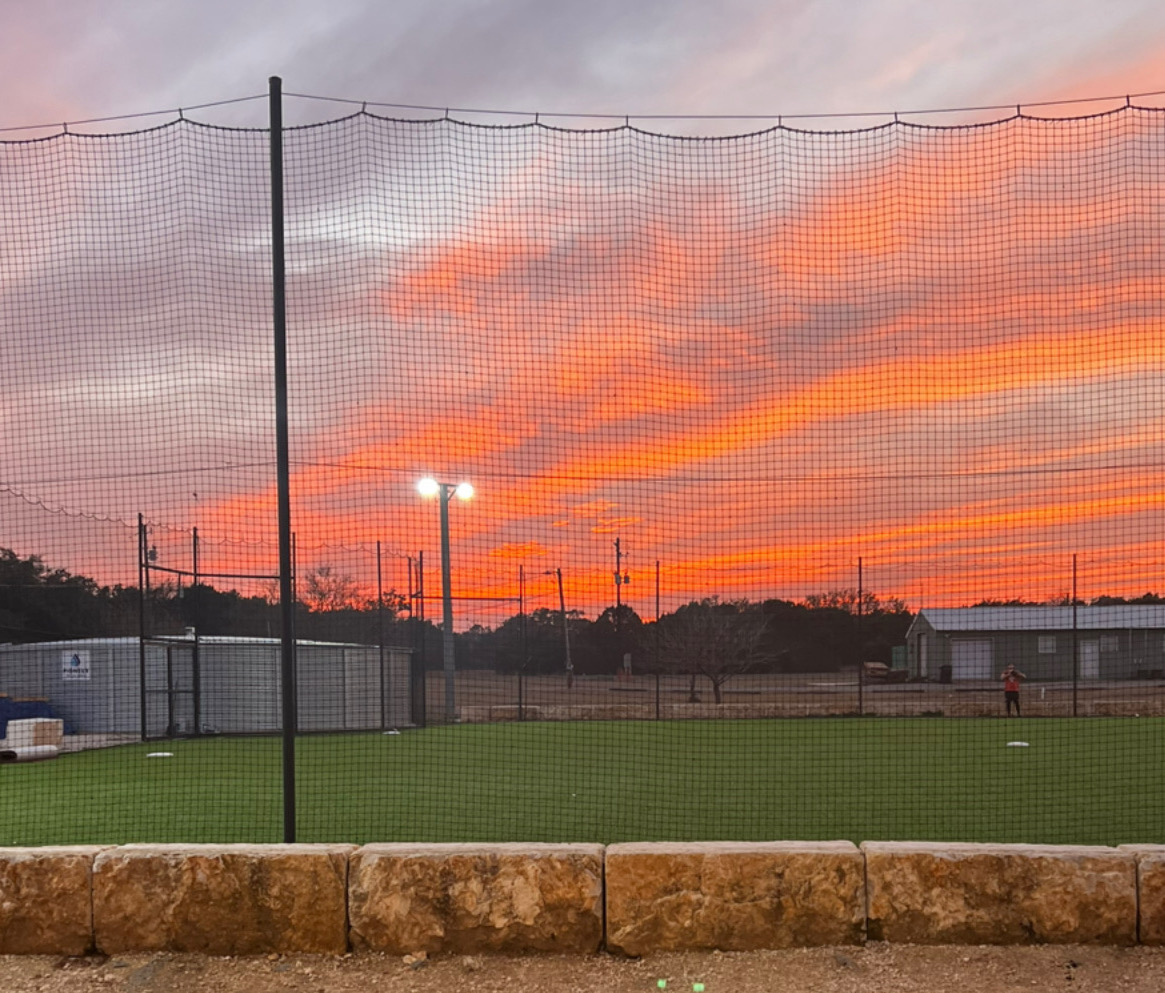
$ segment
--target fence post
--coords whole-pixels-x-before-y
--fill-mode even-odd
[[[272,269],[272,291],[276,429],[277,485],[280,575],[283,827],[283,842],[292,844],[296,839],[295,761],[296,707],[293,569],[290,503],[285,274],[281,78],[273,76],[269,80]]]

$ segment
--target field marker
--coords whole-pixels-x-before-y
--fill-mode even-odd
[[[155,752],[151,753],[148,753],[146,757],[149,758],[166,758],[173,757],[173,753],[167,752]]]
[[[1008,742],[1006,747],[1030,747],[1029,742],[1019,741],[1011,741],[1013,742]]]

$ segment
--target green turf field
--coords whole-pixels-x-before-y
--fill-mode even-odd
[[[845,839],[943,840],[1099,844],[1165,841],[1165,718],[1066,719],[825,718],[753,721],[618,722],[471,725],[382,734],[299,738],[297,745],[299,841],[553,841]],[[0,845],[282,840],[280,740],[211,738],[119,747],[63,756],[49,762],[0,766]],[[146,758],[157,750],[173,752],[172,758]],[[1007,747],[1015,739],[1030,747]]]

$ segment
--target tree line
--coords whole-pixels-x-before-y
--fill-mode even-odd
[[[903,644],[913,616],[899,599],[881,600],[871,592],[843,589],[807,596],[803,601],[696,599],[655,620],[645,620],[627,604],[609,607],[592,620],[578,612],[542,608],[515,614],[494,627],[478,625],[454,634],[457,668],[532,675],[612,675],[629,668],[632,673],[682,673],[690,678],[693,697],[699,680],[719,702],[724,682],[745,672],[825,672],[854,667],[864,662],[892,662],[894,647]],[[0,547],[0,643],[44,642],[102,637],[179,635],[192,628],[202,635],[278,638],[282,624],[276,583],[260,595],[247,595],[201,583],[183,586],[170,581],[140,589],[133,586],[103,586],[90,578],[47,565],[38,555],[24,557]],[[432,620],[415,617],[408,599],[392,589],[382,596],[368,595],[350,576],[322,564],[297,579],[295,627],[298,639],[406,647],[426,669],[442,668],[442,631]],[[1088,602],[1094,605],[1165,602],[1159,594],[1147,593],[1132,600],[1103,595]],[[1032,600],[982,600],[975,606],[1031,606]]]
[[[532,674],[614,674],[629,665],[634,672],[677,671],[698,673],[711,680],[717,697],[722,680],[744,671],[829,671],[867,661],[890,661],[892,647],[902,642],[912,616],[900,601],[881,602],[873,593],[842,590],[805,598],[804,602],[705,599],[691,602],[654,621],[645,621],[630,606],[609,607],[593,620],[576,611],[562,612],[545,608],[515,614],[493,628],[478,625],[455,634],[457,667]],[[279,637],[281,619],[276,586],[254,596],[201,583],[183,586],[167,581],[142,590],[134,586],[102,586],[93,579],[48,566],[38,555],[24,557],[0,547],[0,642],[16,643],[101,637],[178,635],[193,627],[200,635]],[[381,597],[367,595],[351,577],[322,564],[297,580],[296,635],[301,639],[395,645],[413,649],[429,668],[441,668],[441,630],[431,620],[414,617],[407,598],[392,590]]]

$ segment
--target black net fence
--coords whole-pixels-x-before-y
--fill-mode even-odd
[[[1094,116],[935,127],[902,122],[836,133],[781,126],[735,137],[675,138],[627,126],[601,130],[386,118],[369,112],[284,132],[289,474],[295,641],[295,837],[305,841],[431,840],[908,839],[1105,843],[1165,841],[1165,722],[1165,110],[1132,106]],[[179,120],[146,131],[0,142],[0,419],[0,844],[150,841],[276,841],[286,834],[269,133]]]

